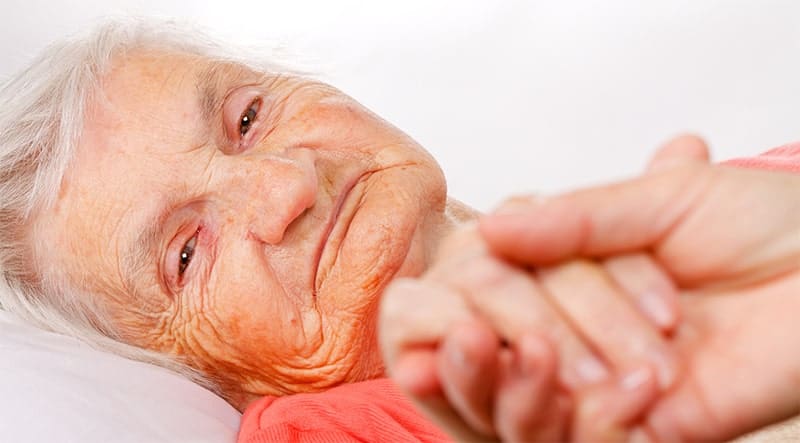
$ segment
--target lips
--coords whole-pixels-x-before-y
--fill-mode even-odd
[[[313,295],[316,296],[319,288],[319,283],[318,281],[320,269],[323,262],[323,256],[331,239],[331,236],[335,229],[345,207],[349,197],[353,190],[358,184],[363,182],[371,175],[372,171],[368,171],[347,181],[338,195],[335,201],[327,221],[322,231],[316,252],[314,263],[314,273],[313,277],[314,287],[314,291]],[[354,211],[348,215],[347,220],[348,224],[352,219],[356,212]]]

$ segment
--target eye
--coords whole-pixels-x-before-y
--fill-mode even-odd
[[[261,105],[261,98],[257,98],[250,102],[248,107],[242,115],[241,115],[239,123],[239,135],[243,137],[246,135],[252,126],[256,118]]]
[[[197,241],[197,231],[193,236],[183,247],[179,255],[178,272],[179,277],[183,276],[185,271],[189,265],[192,259]]]
[[[269,118],[269,99],[261,85],[245,85],[230,91],[225,97],[222,108],[222,122],[224,139],[219,148],[226,154],[237,154],[245,151],[250,148],[263,130]]]

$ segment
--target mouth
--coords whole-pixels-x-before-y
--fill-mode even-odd
[[[374,171],[368,171],[346,182],[336,199],[324,228],[321,233],[313,264],[314,268],[314,273],[312,277],[313,285],[313,292],[312,296],[316,297],[320,286],[319,281],[320,271],[323,260],[324,254],[343,211],[354,188],[368,179]],[[346,217],[346,223],[349,225],[358,209],[353,209]]]

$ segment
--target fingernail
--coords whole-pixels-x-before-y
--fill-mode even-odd
[[[468,369],[470,366],[467,361],[467,357],[462,348],[456,344],[450,341],[447,346],[446,351],[448,360],[455,366],[460,369]]]
[[[524,198],[515,198],[507,201],[500,205],[492,214],[501,215],[510,215],[528,212],[534,207],[543,203],[547,200],[546,197],[535,195]]]
[[[609,374],[608,371],[600,361],[593,357],[586,357],[579,361],[577,365],[577,371],[579,376],[587,383],[595,383],[603,380],[607,378]]]
[[[493,215],[514,215],[524,213],[530,210],[531,206],[530,204],[513,202],[504,204],[490,214]]]
[[[662,296],[661,296],[655,291],[647,291],[640,296],[639,301],[640,308],[645,312],[647,316],[661,328],[669,328],[674,322],[674,314]]]
[[[652,372],[648,368],[644,367],[636,370],[624,376],[620,381],[620,387],[624,390],[630,391],[635,390],[639,388],[649,381],[652,376]]]

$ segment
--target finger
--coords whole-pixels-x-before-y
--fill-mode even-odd
[[[800,212],[794,204],[775,204],[774,201],[797,202],[799,176],[784,173],[691,164],[646,175],[637,179],[613,185],[580,191],[554,198],[517,214],[497,214],[482,220],[479,229],[493,253],[532,266],[561,261],[575,256],[602,257],[648,249],[681,287],[694,287],[733,278],[747,280],[772,277],[793,268],[797,262],[796,247],[800,242],[795,230],[800,223]]]
[[[620,372],[630,370],[645,363],[652,364],[657,371],[660,384],[664,388],[669,387],[675,379],[677,370],[677,359],[674,352],[664,338],[624,297],[600,265],[587,261],[575,261],[553,268],[543,269],[538,272],[541,282],[549,297],[571,321],[580,333],[613,368]]]
[[[441,385],[439,381],[437,362],[437,349],[431,346],[422,346],[417,348],[409,348],[401,352],[388,370],[397,385],[411,395],[423,398],[441,394]]]
[[[434,268],[450,269],[462,262],[476,256],[487,254],[487,248],[485,243],[478,231],[477,223],[465,223],[445,238],[439,245],[434,262]]]
[[[656,245],[680,224],[683,216],[695,205],[706,188],[712,175],[710,168],[697,164],[650,174],[628,181],[579,191],[548,199],[525,208],[517,207],[517,211],[487,215],[479,222],[479,231],[493,253],[529,265],[546,265],[579,256],[597,257],[634,251]]]
[[[506,199],[491,213],[496,214],[502,214],[506,213],[513,214],[530,210],[531,207],[543,204],[547,201],[548,197],[538,194],[525,194],[521,195],[517,195]]]
[[[603,261],[602,265],[614,281],[622,290],[622,295],[626,296],[635,307],[655,325],[664,332],[671,332],[677,324],[679,318],[678,291],[665,271],[647,254],[630,254],[613,257]]]
[[[545,442],[560,441],[564,439],[567,413],[558,395],[557,382],[557,357],[556,352],[544,337],[537,334],[524,334],[513,348],[513,356],[502,365],[500,381],[496,392],[494,410],[494,426],[498,435],[502,441],[519,442]]]
[[[498,374],[498,356],[500,349],[498,338],[491,329],[479,320],[454,326],[442,341],[437,360],[438,373],[443,392],[453,408],[470,427],[487,436],[495,435],[492,420],[492,406],[496,381]]]
[[[397,382],[400,387],[412,393],[423,394],[436,391],[438,386],[434,362],[436,347],[451,325],[455,323],[469,321],[473,316],[460,295],[445,288],[413,279],[396,279],[384,292],[380,302],[378,328],[380,346],[388,372]]]
[[[439,285],[453,288],[461,294],[475,313],[485,320],[507,341],[514,344],[524,332],[538,331],[544,334],[550,341],[558,346],[560,379],[571,389],[605,380],[609,374],[605,366],[569,325],[562,316],[548,301],[544,293],[530,274],[491,256],[479,255],[457,264],[457,271],[437,268],[428,276]]]
[[[620,378],[616,384],[609,384],[595,388],[581,395],[573,423],[572,438],[576,441],[619,442],[628,441],[628,437],[636,421],[642,417],[657,398],[659,393],[654,372],[647,365],[634,370]]]
[[[682,135],[672,139],[659,148],[649,163],[647,169],[650,172],[672,168],[690,162],[708,163],[710,159],[709,148],[703,139],[694,135]]]

